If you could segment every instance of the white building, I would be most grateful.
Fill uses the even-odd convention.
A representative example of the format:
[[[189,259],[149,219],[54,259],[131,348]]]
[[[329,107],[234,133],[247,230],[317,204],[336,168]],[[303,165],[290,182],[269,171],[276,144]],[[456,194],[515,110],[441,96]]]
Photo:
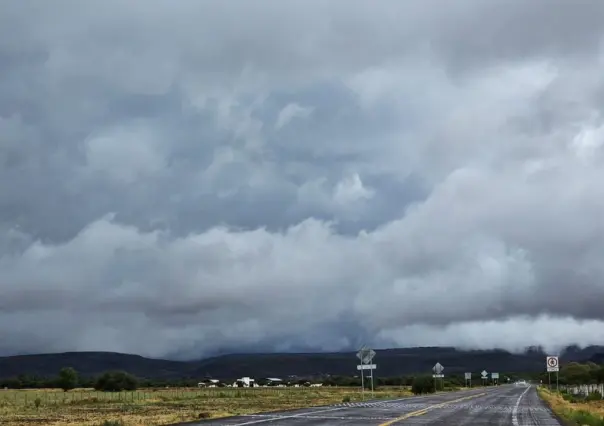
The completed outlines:
[[[234,387],[256,387],[254,379],[248,377],[243,377],[241,378],[236,380],[233,384]]]

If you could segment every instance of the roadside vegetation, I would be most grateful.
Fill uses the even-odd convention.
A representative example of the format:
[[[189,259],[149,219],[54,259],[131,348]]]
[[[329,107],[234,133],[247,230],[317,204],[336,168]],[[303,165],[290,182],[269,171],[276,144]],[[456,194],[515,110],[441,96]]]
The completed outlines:
[[[162,425],[205,418],[212,418],[232,415],[257,413],[261,412],[361,401],[361,389],[352,387],[290,388],[266,387],[268,388],[223,388],[139,389],[135,391],[105,392],[88,389],[74,389],[67,392],[60,390],[0,390],[0,416],[3,426],[21,426],[39,424],[54,426],[63,425],[82,426],[117,425],[131,426],[140,425]],[[397,398],[412,395],[408,388],[383,387],[375,391],[375,398]],[[370,399],[370,393],[366,391],[365,398]]]
[[[551,391],[544,387],[540,387],[538,391],[542,399],[544,399],[556,414],[570,425],[585,426],[604,426],[604,404],[599,393],[595,392],[589,395],[585,398],[577,398],[565,392],[559,392]]]
[[[604,403],[601,392],[601,386],[604,382],[604,367],[591,363],[582,364],[576,363],[570,363],[561,367],[558,380],[560,391],[556,392],[555,373],[551,373],[554,384],[550,387],[548,377],[538,389],[539,394],[557,415],[570,425],[585,426],[604,426]]]

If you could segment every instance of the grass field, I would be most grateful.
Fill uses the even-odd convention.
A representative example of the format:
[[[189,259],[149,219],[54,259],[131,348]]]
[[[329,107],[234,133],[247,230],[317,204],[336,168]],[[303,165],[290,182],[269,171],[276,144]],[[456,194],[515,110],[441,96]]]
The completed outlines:
[[[604,426],[604,401],[602,400],[579,402],[572,402],[566,399],[560,394],[556,392],[551,392],[545,388],[539,388],[539,394],[550,406],[554,412],[569,423],[581,426]]]
[[[131,392],[107,393],[84,389],[77,389],[66,393],[58,390],[0,390],[0,417],[2,426],[48,425],[53,426],[63,425],[100,426],[106,420],[122,420],[124,425],[130,426],[141,425],[161,425],[198,419],[202,416],[216,417],[339,403],[347,400],[354,401],[361,401],[361,393],[359,388],[341,388],[324,387],[320,388],[250,388],[176,389],[162,390],[150,389]],[[410,395],[410,390],[401,388],[376,389],[375,398],[394,398]],[[366,399],[370,396],[366,391]]]

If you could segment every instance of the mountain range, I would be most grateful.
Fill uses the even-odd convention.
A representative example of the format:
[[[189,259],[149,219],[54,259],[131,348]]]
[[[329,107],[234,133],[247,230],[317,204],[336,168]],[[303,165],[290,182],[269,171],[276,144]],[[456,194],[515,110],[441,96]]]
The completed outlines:
[[[62,367],[74,367],[82,376],[93,376],[109,370],[123,370],[142,378],[171,380],[209,377],[229,379],[245,376],[260,377],[269,377],[333,375],[355,375],[358,362],[354,352],[322,353],[263,353],[223,355],[195,361],[179,361],[147,358],[136,355],[107,352],[69,352],[63,353],[24,355],[0,357],[0,379],[26,375],[45,377],[55,376]],[[378,350],[373,362],[377,365],[376,375],[383,377],[399,376],[420,373],[430,373],[433,365],[438,362],[445,367],[445,374],[472,372],[478,373],[484,369],[489,372],[509,372],[528,373],[544,371],[546,354],[538,347],[527,348],[523,353],[511,353],[500,349],[486,350],[462,350],[450,347],[419,347],[415,348],[384,349]],[[593,361],[599,363],[604,361],[604,346],[593,346],[582,348],[571,346],[560,353],[560,364],[573,361],[580,362]]]

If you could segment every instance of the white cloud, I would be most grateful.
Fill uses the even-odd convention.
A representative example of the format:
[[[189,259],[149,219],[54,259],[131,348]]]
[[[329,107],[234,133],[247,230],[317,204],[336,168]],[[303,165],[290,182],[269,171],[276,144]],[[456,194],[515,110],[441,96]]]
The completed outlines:
[[[313,108],[309,107],[303,107],[295,103],[289,103],[280,111],[275,124],[275,129],[280,129],[296,118],[306,118],[313,112]]]
[[[337,184],[334,190],[334,198],[337,204],[346,205],[357,201],[371,199],[374,193],[373,190],[364,186],[359,175],[356,173],[351,176],[341,180]]]
[[[106,175],[120,185],[127,185],[139,180],[147,179],[160,172],[166,167],[164,155],[159,151],[155,138],[150,129],[144,127],[140,128],[132,128],[110,129],[106,134],[93,135],[85,142],[87,167],[91,172]]]
[[[443,346],[455,346],[468,349],[490,349],[503,347],[513,351],[521,351],[530,346],[540,346],[547,352],[551,354],[559,354],[564,347],[559,335],[572,336],[572,341],[582,347],[591,345],[604,339],[604,322],[597,320],[582,321],[569,317],[552,317],[543,315],[536,317],[516,317],[501,321],[480,321],[449,325],[445,327],[434,327],[412,326],[394,330],[385,330],[380,333],[381,338],[403,342],[410,340],[419,346],[432,346],[436,344]]]

